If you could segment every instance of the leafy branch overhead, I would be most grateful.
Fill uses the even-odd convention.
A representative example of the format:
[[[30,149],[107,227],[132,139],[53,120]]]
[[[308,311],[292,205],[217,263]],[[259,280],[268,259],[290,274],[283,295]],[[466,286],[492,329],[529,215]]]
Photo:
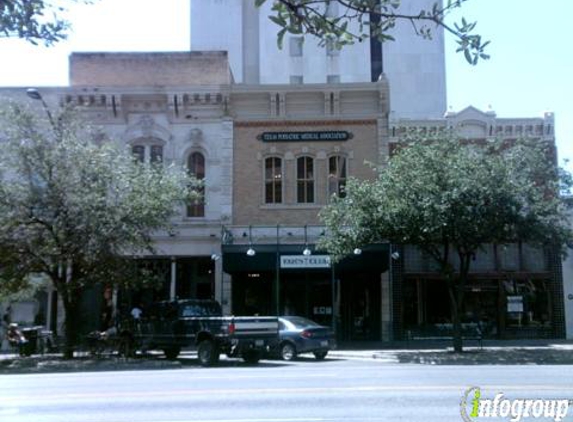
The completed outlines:
[[[42,43],[47,46],[51,45],[66,38],[68,32],[70,28],[70,23],[61,16],[66,12],[66,8],[62,6],[63,1],[35,0],[0,0],[0,38],[21,38],[35,45]],[[91,4],[92,0],[67,0],[67,3],[80,3]]]
[[[459,22],[450,23],[446,20],[450,13],[461,7],[466,0],[453,0],[437,1],[429,8],[417,10],[413,13],[405,12],[401,6],[401,0],[275,0],[272,6],[272,15],[268,17],[281,28],[278,33],[278,44],[281,49],[286,34],[311,35],[320,39],[319,45],[328,45],[339,49],[346,45],[364,41],[369,38],[375,38],[382,42],[395,40],[391,32],[399,21],[406,21],[410,23],[414,32],[425,39],[431,39],[436,28],[440,27],[456,38],[458,52],[462,52],[469,63],[475,65],[481,59],[485,60],[490,57],[484,51],[490,41],[483,41],[481,35],[475,33],[476,23],[461,18]],[[269,0],[255,0],[256,7],[260,7]]]

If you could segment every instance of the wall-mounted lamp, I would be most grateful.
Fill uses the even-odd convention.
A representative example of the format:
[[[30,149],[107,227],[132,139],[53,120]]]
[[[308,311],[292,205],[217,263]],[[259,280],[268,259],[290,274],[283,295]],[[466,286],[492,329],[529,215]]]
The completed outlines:
[[[302,253],[303,253],[304,256],[310,256],[312,252],[308,246],[307,237],[307,225],[304,226],[305,243],[305,247]]]
[[[214,261],[216,261],[220,259],[221,257],[221,256],[215,253],[214,252],[211,256],[211,260]]]
[[[362,250],[360,248],[356,248],[353,250],[353,254],[356,255],[360,255],[362,254]]]
[[[247,256],[251,257],[255,255],[256,253],[252,246],[252,228],[253,227],[249,226],[249,247],[246,253],[247,255]]]
[[[390,255],[393,260],[397,260],[401,257],[400,256],[399,252],[396,251],[394,252]]]

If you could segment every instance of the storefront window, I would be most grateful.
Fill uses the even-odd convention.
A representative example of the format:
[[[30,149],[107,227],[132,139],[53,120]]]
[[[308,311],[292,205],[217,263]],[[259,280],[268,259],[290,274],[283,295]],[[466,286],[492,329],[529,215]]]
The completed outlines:
[[[550,325],[549,304],[549,294],[546,281],[542,280],[509,280],[503,282],[506,299],[506,325],[513,328],[528,327],[546,327]]]

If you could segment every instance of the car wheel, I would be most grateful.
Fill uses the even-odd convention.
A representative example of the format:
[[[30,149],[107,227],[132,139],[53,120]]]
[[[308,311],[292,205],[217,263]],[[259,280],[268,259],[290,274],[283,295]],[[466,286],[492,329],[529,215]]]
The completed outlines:
[[[246,363],[253,364],[257,364],[260,359],[260,353],[257,351],[250,350],[243,353],[243,359]]]
[[[297,354],[295,346],[291,343],[290,342],[286,342],[281,345],[280,351],[280,355],[282,359],[286,361],[290,361],[295,359]]]
[[[180,347],[175,346],[173,347],[172,347],[164,349],[164,353],[166,357],[168,360],[172,360],[176,359],[180,352]]]
[[[318,351],[320,352],[315,352],[313,353],[316,359],[319,360],[323,360],[326,356],[328,352],[329,351]]]
[[[206,367],[214,365],[218,360],[219,354],[215,345],[212,340],[204,340],[199,343],[197,351],[197,355],[200,365]]]

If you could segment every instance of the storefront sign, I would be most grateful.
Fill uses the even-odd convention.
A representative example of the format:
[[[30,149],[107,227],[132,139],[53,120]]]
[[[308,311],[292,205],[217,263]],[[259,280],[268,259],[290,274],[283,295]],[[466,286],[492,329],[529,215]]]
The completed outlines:
[[[264,142],[289,142],[312,141],[345,141],[352,138],[353,136],[350,132],[344,131],[303,131],[299,132],[264,132],[256,138]]]
[[[524,312],[523,311],[523,296],[508,296],[507,299],[507,312],[514,313]]]
[[[330,268],[331,261],[330,256],[326,255],[313,255],[309,256],[299,255],[282,255],[280,258],[280,267],[285,269],[308,268]]]

